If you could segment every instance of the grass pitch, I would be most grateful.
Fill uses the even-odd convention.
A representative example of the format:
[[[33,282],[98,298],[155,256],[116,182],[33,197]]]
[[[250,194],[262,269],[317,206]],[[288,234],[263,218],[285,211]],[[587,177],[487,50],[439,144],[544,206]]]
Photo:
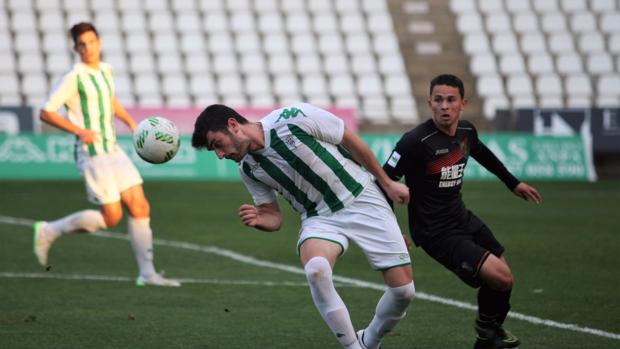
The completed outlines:
[[[64,237],[57,241],[50,252],[50,271],[39,267],[32,253],[31,220],[54,219],[88,206],[81,181],[55,182],[1,181],[0,189],[0,348],[340,348],[314,307],[294,250],[300,221],[284,202],[285,222],[281,232],[266,233],[243,227],[237,216],[237,206],[251,200],[241,183],[148,182],[144,185],[152,207],[156,267],[170,276],[187,280],[181,288],[134,287],[137,270],[129,243],[125,240],[126,222],[97,237],[83,235]],[[620,256],[620,182],[595,183],[533,183],[543,194],[543,205],[536,206],[516,198],[499,183],[465,182],[464,197],[467,205],[487,223],[507,249],[506,257],[516,277],[512,309],[518,316],[508,318],[506,326],[522,339],[522,348],[620,348],[620,303],[618,299]],[[475,312],[466,306],[475,304],[475,292],[425,255],[421,249],[411,249],[414,265],[414,277],[420,297],[411,304],[407,318],[384,341],[384,348],[471,348],[475,336],[472,327]],[[367,325],[381,292],[373,287],[382,284],[380,274],[371,270],[359,250],[353,245],[335,268],[335,274],[358,282],[338,281],[338,289],[348,306],[356,329]],[[402,228],[407,226],[404,207],[397,209]],[[435,295],[442,302],[456,301],[465,308],[429,300]]]

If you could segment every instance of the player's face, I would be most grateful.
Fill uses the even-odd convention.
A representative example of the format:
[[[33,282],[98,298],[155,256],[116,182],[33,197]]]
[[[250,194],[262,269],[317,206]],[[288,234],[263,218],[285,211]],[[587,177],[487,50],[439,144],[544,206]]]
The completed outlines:
[[[101,44],[98,36],[92,31],[88,31],[83,33],[79,36],[75,45],[75,50],[80,56],[82,62],[90,66],[97,66],[100,61],[100,52]]]
[[[428,104],[432,111],[435,124],[440,128],[447,130],[451,130],[455,129],[461,114],[468,102],[460,96],[459,89],[456,87],[445,85],[436,85],[433,88]]]
[[[218,131],[209,131],[206,136],[207,140],[207,148],[215,152],[217,157],[220,159],[224,158],[240,162],[247,153],[247,146],[235,133]]]

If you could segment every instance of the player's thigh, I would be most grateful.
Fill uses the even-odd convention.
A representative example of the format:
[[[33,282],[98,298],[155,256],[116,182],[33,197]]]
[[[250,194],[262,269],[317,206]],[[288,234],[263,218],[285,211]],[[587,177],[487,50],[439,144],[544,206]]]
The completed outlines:
[[[421,247],[433,258],[460,278],[464,282],[468,285],[475,288],[480,286],[482,282],[479,273],[482,265],[491,253],[486,249],[476,244],[470,235],[450,235],[430,244],[426,244]]]
[[[340,244],[334,241],[318,238],[308,238],[303,241],[299,247],[299,252],[302,265],[303,267],[311,259],[315,257],[322,257],[326,258],[332,267],[335,265],[337,259],[343,252],[343,246]]]
[[[129,212],[132,217],[140,218],[144,218],[149,217],[150,213],[150,206],[148,201],[145,195],[142,185],[136,185],[129,188],[122,192],[121,193],[121,199],[123,203],[127,208]]]

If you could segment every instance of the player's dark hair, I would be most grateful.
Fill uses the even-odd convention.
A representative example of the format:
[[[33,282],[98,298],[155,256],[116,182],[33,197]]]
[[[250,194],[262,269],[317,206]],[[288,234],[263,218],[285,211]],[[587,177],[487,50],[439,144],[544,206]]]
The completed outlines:
[[[235,119],[239,124],[247,124],[249,121],[231,108],[220,104],[215,104],[209,106],[203,110],[196,120],[192,137],[192,146],[197,149],[207,148],[207,142],[206,135],[208,131],[216,132],[220,131],[228,134],[228,120],[231,118]]]
[[[433,88],[438,85],[445,85],[454,87],[458,88],[460,96],[463,100],[465,94],[464,85],[461,79],[454,75],[450,74],[441,74],[432,79],[430,85],[429,95],[432,95]]]
[[[72,26],[69,32],[73,40],[75,46],[77,43],[79,36],[86,32],[90,31],[94,32],[97,37],[99,37],[99,35],[94,25],[88,22],[81,22]]]

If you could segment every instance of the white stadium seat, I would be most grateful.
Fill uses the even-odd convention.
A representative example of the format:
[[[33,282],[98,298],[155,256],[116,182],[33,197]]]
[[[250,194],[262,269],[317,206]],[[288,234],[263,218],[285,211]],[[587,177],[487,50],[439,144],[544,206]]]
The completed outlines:
[[[260,53],[246,53],[240,57],[240,69],[243,74],[255,74],[262,73],[267,71],[267,64],[264,56]]]
[[[514,98],[517,97],[533,97],[534,93],[532,82],[529,76],[523,75],[518,76],[512,76],[508,77],[506,82],[507,90],[508,94]]]
[[[547,51],[545,36],[538,32],[531,33],[523,34],[520,39],[520,45],[523,52],[528,54],[543,53]]]
[[[278,54],[273,54],[268,57],[268,68],[270,73],[276,75],[281,75],[288,74],[292,73],[295,69],[294,62],[292,56],[287,53],[280,53]]]
[[[187,74],[191,76],[197,74],[206,74],[212,70],[211,67],[212,63],[208,55],[204,52],[196,52],[184,56],[184,70]]]
[[[478,94],[484,97],[496,97],[505,96],[504,87],[502,79],[499,75],[487,75],[485,76],[480,76],[477,81],[476,88]]]
[[[334,75],[345,74],[349,73],[349,62],[347,56],[343,54],[332,54],[334,55],[329,55],[325,57],[324,66],[325,72],[330,75]]]
[[[557,57],[556,62],[556,67],[558,72],[562,74],[570,74],[579,73],[583,72],[583,64],[580,56],[574,52],[570,54],[564,54]]]
[[[323,75],[313,75],[311,76],[306,76],[302,78],[302,93],[306,96],[327,96],[327,82]]]
[[[551,12],[544,14],[540,19],[542,26],[543,31],[547,33],[558,33],[558,32],[562,33],[567,31],[566,19],[564,15],[555,11],[551,11]],[[535,4],[548,2],[548,0],[543,1],[538,1],[534,2]]]
[[[496,13],[487,15],[486,20],[486,30],[492,34],[507,33],[512,31],[510,17],[505,13]]]
[[[495,55],[487,53],[479,54],[471,56],[470,65],[470,70],[475,74],[479,76],[487,74],[495,74],[498,70]]]
[[[356,89],[359,95],[363,97],[379,97],[384,95],[382,79],[377,75],[364,75],[357,78],[357,85]]]
[[[285,27],[284,25],[284,21],[282,17],[279,12],[270,12],[260,13],[258,16],[258,24],[257,22],[258,31],[262,33],[279,33],[283,31]]]
[[[553,59],[550,54],[544,53],[534,54],[528,57],[528,70],[531,74],[538,75],[552,73],[555,71]]]
[[[507,54],[505,55],[501,55],[500,58],[499,69],[502,74],[507,75],[520,75],[526,73],[525,63],[523,57],[519,54]]]
[[[559,97],[563,96],[563,90],[561,78],[558,75],[553,74],[540,76],[536,79],[536,91],[538,95],[542,98],[549,97]]]
[[[578,40],[578,46],[580,52],[585,54],[592,53],[603,53],[605,50],[605,41],[603,35],[597,32],[588,32],[590,33],[585,33],[580,36]]]
[[[176,52],[169,52],[171,53],[161,54],[157,57],[157,71],[163,75],[161,76],[176,75],[182,75],[183,67],[182,61],[180,55]]]
[[[479,33],[481,34],[466,35],[464,39],[463,46],[464,51],[468,54],[472,55],[490,52],[490,47],[488,36],[483,33]]]
[[[588,72],[595,75],[608,74],[613,74],[614,70],[612,57],[606,53],[601,52],[599,53],[595,53],[587,56],[586,61],[586,68]]]
[[[457,30],[461,33],[479,33],[484,32],[484,26],[481,15],[476,12],[470,12],[457,16],[456,26]]]
[[[597,86],[597,92],[602,95],[613,96],[620,97],[620,76],[616,75],[610,75],[606,76],[602,76],[598,79]]]
[[[580,12],[582,13],[577,13],[571,16],[570,19],[571,30],[576,33],[582,33],[591,32],[595,31],[597,27],[596,20],[593,14],[589,12]]]
[[[33,11],[18,11],[13,13],[11,17],[11,27],[14,32],[18,32],[37,31],[37,20]]]
[[[378,68],[382,74],[387,74],[391,73],[391,70],[395,68],[393,64],[386,64],[386,67],[377,68],[377,63],[375,57],[369,53],[365,54],[356,55],[351,57],[351,70],[353,74],[358,75],[377,72]],[[379,58],[383,59],[384,57]],[[389,58],[389,56],[386,57]]]
[[[589,98],[592,94],[592,90],[591,82],[589,77],[585,75],[578,74],[576,75],[570,75],[566,77],[565,82],[565,88],[567,95],[571,96],[584,97]]]
[[[355,93],[355,84],[351,76],[347,75],[342,75],[340,76],[331,76],[329,79],[329,90],[332,95],[337,96],[353,96]]]
[[[620,13],[616,12],[602,14],[600,21],[600,27],[603,32],[608,34],[615,33],[620,33]]]
[[[514,28],[516,32],[521,34],[534,33],[539,33],[540,31],[539,25],[538,18],[534,13],[530,12],[523,12],[518,14],[514,14],[513,21]],[[522,3],[527,3],[524,1],[518,1]]]

